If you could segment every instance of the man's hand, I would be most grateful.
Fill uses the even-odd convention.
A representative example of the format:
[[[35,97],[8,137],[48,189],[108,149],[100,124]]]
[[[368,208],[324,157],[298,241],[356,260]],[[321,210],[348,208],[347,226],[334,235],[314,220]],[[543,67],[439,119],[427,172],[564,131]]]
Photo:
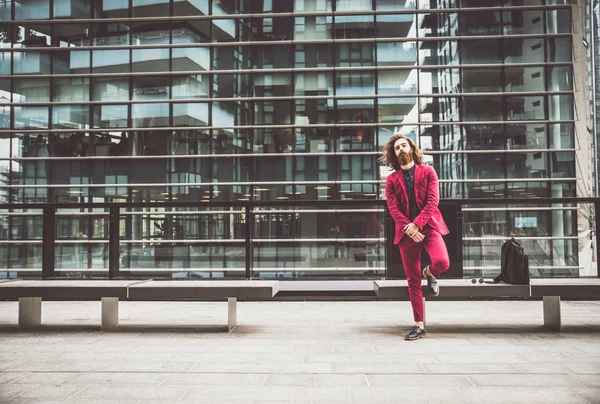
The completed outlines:
[[[409,224],[405,226],[403,230],[405,234],[412,238],[416,233],[420,232],[420,228],[416,225],[413,223],[409,223]]]
[[[411,239],[416,242],[421,242],[423,241],[425,237],[422,233],[418,232],[413,236],[412,235]]]

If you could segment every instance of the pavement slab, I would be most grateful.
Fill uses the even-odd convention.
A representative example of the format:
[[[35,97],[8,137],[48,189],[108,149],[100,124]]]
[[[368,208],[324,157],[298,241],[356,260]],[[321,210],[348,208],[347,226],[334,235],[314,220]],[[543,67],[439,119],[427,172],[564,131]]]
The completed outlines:
[[[389,403],[537,403],[600,404],[600,302],[563,301],[563,332],[544,330],[542,303],[537,301],[432,301],[427,304],[428,337],[418,341],[408,342],[402,339],[412,326],[410,304],[406,302],[378,301],[275,301],[273,302],[238,302],[238,327],[231,333],[201,324],[226,324],[226,305],[222,302],[121,302],[119,315],[120,326],[112,332],[102,332],[97,325],[100,302],[43,302],[43,327],[29,332],[19,332],[16,326],[17,302],[0,302],[0,404],[91,404],[108,402],[117,404],[206,403],[266,404]]]

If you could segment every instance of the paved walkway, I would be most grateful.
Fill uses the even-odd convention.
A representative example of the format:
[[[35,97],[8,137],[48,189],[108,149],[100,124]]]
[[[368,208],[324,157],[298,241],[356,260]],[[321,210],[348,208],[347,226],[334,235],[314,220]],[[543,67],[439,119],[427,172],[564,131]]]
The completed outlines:
[[[460,302],[428,302],[429,338],[407,343],[402,338],[409,328],[411,315],[408,302],[285,302],[239,302],[238,307],[238,327],[230,334],[203,324],[226,324],[227,303],[143,302],[121,302],[119,332],[98,332],[100,303],[46,302],[43,307],[43,322],[70,326],[49,325],[36,332],[22,333],[16,332],[17,302],[0,302],[0,403],[245,403],[600,403],[600,302],[562,302],[564,333],[541,331],[542,303],[538,301]]]

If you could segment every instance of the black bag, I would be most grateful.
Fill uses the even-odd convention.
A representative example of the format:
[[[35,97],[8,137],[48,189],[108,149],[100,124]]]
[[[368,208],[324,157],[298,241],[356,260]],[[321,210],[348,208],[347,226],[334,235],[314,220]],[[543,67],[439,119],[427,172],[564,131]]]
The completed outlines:
[[[530,285],[529,262],[528,257],[525,253],[521,245],[513,238],[512,238],[504,243],[501,248],[501,273],[494,279],[494,283],[503,282],[518,285]]]

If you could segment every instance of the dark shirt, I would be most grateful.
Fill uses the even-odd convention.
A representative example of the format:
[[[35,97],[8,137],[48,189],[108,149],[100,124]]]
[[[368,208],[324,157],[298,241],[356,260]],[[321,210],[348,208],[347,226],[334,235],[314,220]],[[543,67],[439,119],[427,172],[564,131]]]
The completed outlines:
[[[404,177],[407,190],[408,194],[409,208],[409,219],[412,223],[420,212],[417,206],[416,201],[414,190],[414,177],[415,165],[408,170],[402,170]]]

